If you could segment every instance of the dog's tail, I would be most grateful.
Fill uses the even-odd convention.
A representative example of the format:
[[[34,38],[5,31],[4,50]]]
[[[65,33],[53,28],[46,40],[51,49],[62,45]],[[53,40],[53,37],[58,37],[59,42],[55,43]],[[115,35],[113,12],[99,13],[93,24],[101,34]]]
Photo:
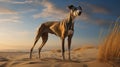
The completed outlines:
[[[40,24],[42,25],[38,28],[37,35],[36,34],[34,45],[37,43],[41,36],[43,32],[44,26],[44,24]]]

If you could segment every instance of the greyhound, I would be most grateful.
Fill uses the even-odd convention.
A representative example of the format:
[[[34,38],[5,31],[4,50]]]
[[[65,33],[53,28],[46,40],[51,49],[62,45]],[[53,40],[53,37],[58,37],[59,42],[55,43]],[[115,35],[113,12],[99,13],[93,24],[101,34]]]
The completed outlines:
[[[30,52],[30,60],[32,57],[32,52],[34,47],[38,41],[41,36],[42,40],[42,43],[39,48],[39,54],[38,52],[39,56],[40,59],[40,53],[43,46],[44,46],[48,39],[48,33],[54,34],[59,37],[60,37],[60,38],[62,41],[62,54],[63,60],[65,60],[64,51],[65,53],[64,44],[65,38],[68,37],[68,52],[69,58],[68,56],[69,60],[71,59],[70,54],[71,42],[74,32],[74,24],[73,20],[78,16],[80,16],[82,12],[82,8],[80,6],[76,7],[73,5],[69,5],[68,7],[70,11],[68,17],[64,19],[61,21],[49,21],[41,24],[40,28],[38,29],[34,44],[31,49]]]

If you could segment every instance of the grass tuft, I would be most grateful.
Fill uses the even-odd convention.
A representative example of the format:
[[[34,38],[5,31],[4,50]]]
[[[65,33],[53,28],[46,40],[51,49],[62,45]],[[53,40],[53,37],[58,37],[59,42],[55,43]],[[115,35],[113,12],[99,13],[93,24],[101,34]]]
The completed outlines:
[[[106,62],[110,61],[115,62],[119,62],[120,64],[120,26],[118,22],[116,22],[110,33],[108,35],[103,41],[101,46],[99,47],[98,58],[99,61]]]

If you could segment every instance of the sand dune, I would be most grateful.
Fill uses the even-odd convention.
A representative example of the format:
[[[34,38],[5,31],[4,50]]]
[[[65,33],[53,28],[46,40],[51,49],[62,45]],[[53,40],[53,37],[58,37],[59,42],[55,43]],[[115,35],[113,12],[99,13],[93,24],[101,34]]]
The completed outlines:
[[[87,48],[81,51],[81,49],[79,50],[78,48],[71,51],[72,60],[71,61],[67,60],[68,57],[67,52],[68,54],[67,50],[65,53],[66,57],[66,60],[63,61],[62,59],[61,52],[58,50],[46,51],[41,53],[42,57],[41,55],[41,59],[38,59],[38,55],[37,53],[33,53],[33,58],[31,59],[29,59],[29,53],[19,52],[6,52],[0,53],[0,67],[110,67],[111,65],[109,64],[98,62],[96,59],[97,54],[98,50],[97,48],[89,48],[85,47]]]

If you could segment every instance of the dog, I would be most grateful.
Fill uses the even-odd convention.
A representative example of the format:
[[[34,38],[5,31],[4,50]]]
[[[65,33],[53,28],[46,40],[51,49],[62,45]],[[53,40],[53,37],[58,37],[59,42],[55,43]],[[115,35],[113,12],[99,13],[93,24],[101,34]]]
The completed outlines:
[[[37,32],[37,35],[36,35],[34,44],[31,49],[30,52],[30,58],[32,58],[32,53],[33,49],[40,38],[41,36],[42,40],[42,43],[39,48],[39,59],[40,57],[40,53],[43,46],[44,46],[48,39],[48,33],[54,34],[59,37],[60,37],[60,38],[62,42],[62,56],[64,61],[65,59],[64,51],[65,53],[64,44],[65,38],[68,37],[68,49],[69,53],[68,51],[69,61],[71,58],[70,54],[71,42],[74,32],[74,22],[73,22],[76,17],[81,15],[82,11],[82,10],[81,6],[76,7],[73,5],[69,5],[68,7],[70,11],[67,17],[67,18],[64,19],[60,21],[50,21],[43,23],[42,23]]]

